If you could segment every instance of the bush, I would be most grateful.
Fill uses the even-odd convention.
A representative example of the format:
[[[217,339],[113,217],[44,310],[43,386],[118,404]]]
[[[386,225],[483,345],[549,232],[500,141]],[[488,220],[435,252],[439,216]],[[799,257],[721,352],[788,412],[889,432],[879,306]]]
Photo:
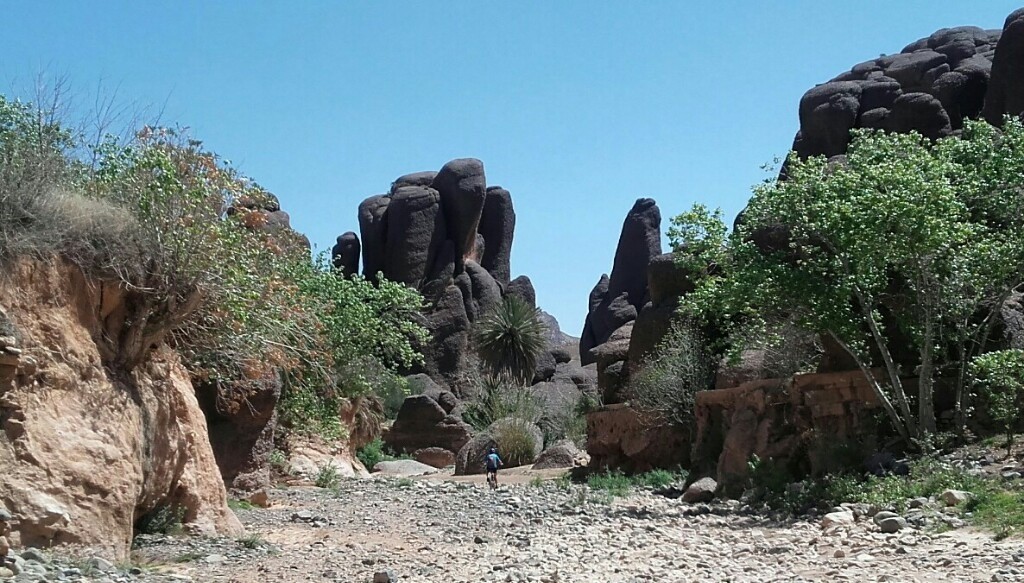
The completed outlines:
[[[532,380],[539,354],[547,345],[546,329],[539,317],[539,310],[516,296],[506,295],[494,311],[483,318],[477,326],[477,350],[485,366],[492,375],[509,377],[524,385]]]
[[[165,504],[157,507],[136,521],[135,528],[135,534],[151,534],[180,535],[183,530],[182,524],[185,516],[185,508],[179,505],[171,504]]]
[[[320,467],[315,478],[315,486],[322,488],[329,489],[337,487],[340,482],[340,475],[337,468],[332,462],[328,462],[328,463]]]
[[[537,451],[533,424],[525,420],[513,418],[499,424],[495,427],[493,437],[502,458],[507,466],[513,467],[532,464],[536,456]]]
[[[707,346],[704,336],[696,325],[684,320],[674,323],[651,357],[642,364],[639,372],[630,379],[631,403],[639,409],[656,413],[667,422],[687,426],[692,421],[695,396],[696,392],[709,388],[712,384],[715,367],[714,359]]]
[[[409,459],[409,456],[403,454],[399,455],[392,452],[384,443],[379,437],[357,450],[356,455],[362,464],[371,472],[378,462],[402,459]]]
[[[1020,402],[1024,395],[1024,350],[1013,349],[987,353],[977,357],[972,361],[969,370],[974,391],[975,407],[982,416],[987,416],[1004,430],[1007,436],[1006,451],[1010,455],[1014,441],[1014,436],[1024,419],[1024,411]]]
[[[463,418],[477,430],[485,430],[495,422],[507,418],[520,419],[533,424],[539,422],[543,412],[530,390],[517,384],[507,377],[497,376],[484,377],[476,399],[466,405]]]

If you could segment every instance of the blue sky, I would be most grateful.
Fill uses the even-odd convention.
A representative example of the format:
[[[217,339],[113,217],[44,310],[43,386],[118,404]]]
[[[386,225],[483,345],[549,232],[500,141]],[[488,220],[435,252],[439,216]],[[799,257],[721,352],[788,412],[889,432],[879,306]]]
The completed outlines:
[[[164,107],[164,119],[191,127],[194,134],[279,196],[295,227],[322,249],[329,249],[338,233],[357,229],[356,207],[364,197],[385,191],[395,177],[410,172],[435,169],[456,156],[483,159],[489,182],[511,190],[518,215],[512,274],[528,274],[536,284],[539,305],[555,315],[569,334],[580,334],[590,288],[610,268],[622,220],[636,197],[655,197],[666,220],[698,201],[723,208],[729,220],[742,208],[753,184],[766,177],[760,166],[787,151],[798,125],[797,103],[804,91],[866,59],[893,52],[939,28],[968,24],[998,29],[1017,3],[999,0],[860,1],[560,2],[157,2],[7,1],[0,33],[4,46],[3,71],[8,87],[22,87],[40,71],[66,74],[80,93],[87,94],[102,80],[125,100]]]

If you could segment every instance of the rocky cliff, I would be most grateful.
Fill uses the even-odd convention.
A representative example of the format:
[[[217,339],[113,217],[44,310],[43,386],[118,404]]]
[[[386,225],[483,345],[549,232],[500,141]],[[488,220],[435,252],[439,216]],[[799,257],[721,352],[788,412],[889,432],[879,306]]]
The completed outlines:
[[[124,558],[129,550],[135,524],[152,512],[164,509],[180,512],[187,528],[197,533],[235,535],[241,532],[240,524],[226,504],[225,490],[208,438],[207,424],[188,376],[175,353],[161,343],[147,347],[142,363],[130,371],[110,366],[117,358],[118,337],[131,328],[126,319],[128,294],[117,281],[101,281],[85,276],[77,266],[64,262],[21,261],[0,278],[0,326],[5,347],[0,369],[0,502],[13,516],[13,543],[38,546],[72,543],[105,549],[115,558]]]

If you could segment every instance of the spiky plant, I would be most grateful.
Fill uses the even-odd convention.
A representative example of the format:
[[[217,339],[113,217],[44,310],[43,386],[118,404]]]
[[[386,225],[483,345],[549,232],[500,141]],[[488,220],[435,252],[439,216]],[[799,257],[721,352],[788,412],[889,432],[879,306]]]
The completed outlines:
[[[478,352],[485,367],[494,375],[506,375],[525,385],[532,380],[538,357],[546,345],[546,330],[539,317],[539,310],[516,296],[506,295],[498,306],[477,325],[477,344]]]

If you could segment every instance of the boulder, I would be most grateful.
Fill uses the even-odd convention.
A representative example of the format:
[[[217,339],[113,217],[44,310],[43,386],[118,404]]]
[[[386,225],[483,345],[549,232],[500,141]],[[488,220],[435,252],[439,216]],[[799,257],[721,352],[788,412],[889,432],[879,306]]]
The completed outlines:
[[[905,133],[916,131],[929,138],[936,139],[947,136],[951,133],[952,129],[951,123],[947,113],[938,99],[927,93],[904,93],[895,102],[886,119],[887,129],[894,132]]]
[[[418,288],[424,283],[429,266],[433,265],[445,237],[445,218],[442,213],[441,199],[438,191],[422,186],[403,186],[395,191],[388,206],[387,219],[387,235],[385,251],[384,275],[390,280]]]
[[[497,443],[492,434],[488,431],[476,433],[459,451],[456,456],[455,469],[455,475],[464,475],[481,474],[485,473],[485,457],[492,446],[497,448]]]
[[[626,391],[628,387],[629,377],[629,373],[628,364],[621,360],[608,365],[597,372],[597,379],[598,389],[602,397],[602,402],[606,404],[612,404],[624,402],[627,398]]]
[[[637,473],[657,469],[674,469],[678,467],[690,467],[690,442],[689,433],[685,428],[663,425],[624,404],[611,404],[587,414],[587,452],[591,457],[589,467],[597,470],[608,469],[619,469],[627,473]]]
[[[419,462],[437,468],[444,468],[453,465],[455,461],[455,453],[447,449],[436,447],[430,447],[417,450],[413,453],[413,458]]]
[[[647,279],[651,302],[657,305],[680,297],[693,290],[693,282],[687,270],[678,263],[676,254],[666,253],[651,258],[647,271]]]
[[[855,518],[853,512],[844,510],[828,513],[822,519],[821,525],[823,529],[828,529],[855,525]]]
[[[506,286],[510,283],[510,258],[516,218],[510,193],[499,186],[487,187],[485,202],[478,230],[483,237],[486,243],[480,263],[501,285]]]
[[[370,280],[375,280],[378,273],[383,271],[386,259],[387,227],[387,218],[386,214],[391,198],[386,195],[377,195],[366,199],[358,206],[358,219],[362,249],[363,275]]]
[[[530,278],[524,275],[522,275],[510,281],[506,289],[506,293],[517,297],[531,306],[536,306],[536,294]]]
[[[687,487],[682,497],[683,501],[689,503],[694,503],[709,502],[714,499],[717,487],[717,483],[713,478],[705,477],[697,480]]]
[[[437,447],[456,452],[468,442],[472,433],[472,428],[460,419],[446,412],[439,403],[425,394],[409,396],[404,400],[393,424],[383,435],[384,442],[396,452],[411,453],[424,448]]]
[[[631,370],[637,371],[654,352],[661,341],[668,333],[677,316],[678,303],[672,299],[660,305],[649,303],[641,309],[633,325],[627,355]]]
[[[991,76],[986,94],[983,113],[986,120],[995,125],[1001,125],[1003,115],[1009,114],[1016,116],[1024,113],[1024,80],[1020,74],[1021,63],[1024,63],[1024,8],[1012,12],[1006,19],[992,59]]]
[[[535,401],[539,406],[542,412],[539,424],[544,427],[558,428],[563,427],[576,416],[576,412],[583,395],[580,389],[574,384],[570,382],[541,382],[532,386],[529,390]]]
[[[542,469],[571,468],[577,466],[585,454],[581,452],[571,440],[562,440],[550,446],[541,453],[534,464],[533,469],[538,470]]]
[[[482,161],[471,158],[453,160],[444,165],[432,181],[432,187],[439,193],[448,235],[455,245],[456,273],[460,272],[464,259],[473,257],[478,229],[486,198],[486,181]]]
[[[562,384],[569,382],[573,383],[582,392],[586,394],[594,395],[597,388],[597,377],[596,364],[589,365],[585,367],[570,362],[556,364],[556,371],[551,380],[551,382]]]
[[[827,82],[809,90],[800,101],[799,110],[800,128],[801,134],[800,147],[797,151],[801,156],[818,155],[831,156],[845,152],[850,140],[849,130],[855,127],[860,108],[861,84],[851,81]]]
[[[470,318],[474,321],[492,312],[502,300],[501,288],[498,283],[490,273],[474,261],[467,259],[465,263],[465,273],[469,277],[472,302],[477,318]]]
[[[548,351],[556,364],[562,364],[569,363],[573,357],[569,349],[562,345],[555,345]]]
[[[399,476],[417,476],[436,473],[438,468],[415,460],[393,460],[379,462],[373,467],[373,472],[386,475]]]
[[[555,375],[557,363],[550,351],[542,351],[538,355],[533,377],[532,378],[532,384],[534,384],[550,380]]]
[[[332,249],[332,263],[335,269],[348,276],[358,273],[360,250],[360,243],[358,237],[355,233],[350,231],[343,234],[337,238],[336,244]]]

